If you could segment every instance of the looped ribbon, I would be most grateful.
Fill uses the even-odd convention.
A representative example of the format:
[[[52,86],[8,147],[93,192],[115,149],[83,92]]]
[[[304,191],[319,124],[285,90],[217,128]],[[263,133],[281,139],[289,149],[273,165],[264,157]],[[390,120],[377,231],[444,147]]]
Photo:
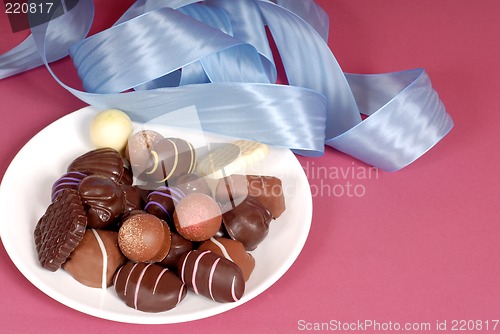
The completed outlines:
[[[47,23],[32,27],[32,34],[15,48],[0,56],[0,79],[44,64],[56,81],[75,96],[98,109],[116,108],[127,112],[134,121],[145,122],[172,111],[195,104],[204,131],[257,141],[280,147],[290,148],[295,153],[308,156],[321,156],[327,145],[383,170],[395,171],[408,165],[440,141],[453,128],[453,121],[446,111],[424,70],[416,69],[383,74],[361,75],[343,73],[327,44],[329,25],[327,14],[312,0],[205,0],[137,0],[113,26],[90,37],[86,37],[93,20],[94,9],[92,0],[80,0],[73,9]],[[85,91],[69,87],[60,80],[48,64],[70,54]],[[277,84],[277,71],[271,43],[275,44],[283,65],[288,85]]]

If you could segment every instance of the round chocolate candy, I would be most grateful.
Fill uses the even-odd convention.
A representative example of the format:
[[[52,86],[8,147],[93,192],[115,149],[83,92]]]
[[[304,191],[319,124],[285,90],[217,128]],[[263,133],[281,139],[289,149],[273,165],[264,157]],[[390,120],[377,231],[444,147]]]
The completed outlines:
[[[255,267],[255,260],[253,256],[246,251],[242,243],[236,240],[225,238],[215,238],[213,237],[208,240],[203,242],[198,248],[199,251],[209,250],[235,263],[241,270],[245,281],[249,281],[248,280]]]
[[[136,262],[158,262],[163,260],[166,256],[170,248],[171,241],[169,228],[167,223],[155,216],[147,213],[136,213],[130,215],[122,224],[119,230],[118,241],[119,246],[123,254],[129,259]]]
[[[100,148],[88,152],[78,157],[70,163],[67,169],[67,172],[76,171],[88,175],[96,174],[108,177],[116,182],[121,183],[124,172],[125,173],[123,160],[119,152],[111,148]]]
[[[194,148],[191,143],[179,138],[165,138],[154,144],[151,150],[151,154],[153,155],[153,163],[150,169],[146,170],[145,174],[156,182],[159,183],[165,183],[167,180],[178,177],[183,174],[190,173],[194,170],[196,162],[196,157]]]
[[[167,269],[156,264],[136,263],[130,261],[118,270],[114,279],[114,287],[118,297],[124,301],[126,305],[137,310],[154,313],[166,311],[175,308],[185,297],[187,293],[187,289],[177,276]]]
[[[115,272],[119,268],[126,262],[126,259],[120,251],[118,247],[118,233],[111,231],[87,229],[82,240],[70,255],[66,262],[61,266],[75,279],[82,284],[90,287],[106,289],[107,287],[111,286]]]
[[[209,251],[201,251],[195,250],[187,253],[181,258],[178,264],[178,272],[182,282],[188,286],[194,292],[218,302],[235,302],[242,298],[245,288],[245,283],[240,268],[234,263],[221,256]]]
[[[233,239],[240,241],[244,246],[247,251],[252,251],[265,239],[268,234],[269,228],[269,223],[271,222],[272,218],[270,211],[263,207],[261,203],[256,199],[252,197],[247,197],[244,201],[232,209],[224,213],[223,214],[223,223],[229,236]]]
[[[152,146],[164,138],[161,134],[155,131],[149,130],[141,130],[131,135],[128,140],[125,151],[125,155],[131,166],[133,174],[138,176],[144,173],[145,170],[152,167],[153,159],[151,152]]]
[[[91,175],[84,178],[80,183],[78,189],[80,195],[87,213],[88,223],[88,227],[93,228],[101,229],[105,228],[114,222],[123,212],[125,205],[124,193],[119,184],[118,184],[110,178],[100,175]]]
[[[185,238],[192,241],[204,241],[215,235],[219,231],[222,221],[221,212],[219,206],[211,196],[199,193],[191,193],[182,198],[175,208],[174,215],[174,222],[177,232]]]

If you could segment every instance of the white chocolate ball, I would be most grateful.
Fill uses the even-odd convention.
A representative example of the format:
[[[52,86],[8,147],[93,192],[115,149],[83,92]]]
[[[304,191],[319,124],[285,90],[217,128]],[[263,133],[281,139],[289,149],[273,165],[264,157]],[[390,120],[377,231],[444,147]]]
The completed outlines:
[[[128,115],[121,111],[116,109],[108,109],[97,114],[92,121],[90,127],[90,135],[92,143],[96,148],[109,147],[117,150],[118,152],[123,153],[129,137],[133,130],[133,126],[131,120]]]

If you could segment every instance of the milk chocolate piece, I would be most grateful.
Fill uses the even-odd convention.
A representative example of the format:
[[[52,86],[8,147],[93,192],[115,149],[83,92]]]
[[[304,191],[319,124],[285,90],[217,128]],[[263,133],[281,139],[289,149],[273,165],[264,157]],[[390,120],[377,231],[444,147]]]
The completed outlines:
[[[123,213],[125,205],[124,193],[121,187],[114,181],[110,178],[100,175],[90,175],[82,180],[78,188],[82,200],[87,213],[88,225],[91,228],[103,229],[108,226]]]
[[[208,240],[203,242],[198,248],[199,251],[209,250],[221,256],[222,256],[238,265],[242,272],[245,281],[249,281],[248,280],[251,274],[255,267],[255,260],[251,254],[246,251],[242,243],[236,240],[225,238],[215,238],[213,237]]]
[[[44,214],[39,220],[35,228],[34,233],[35,244],[39,262],[45,268],[51,271],[55,271],[61,267],[71,253],[82,239],[84,235],[87,224],[87,220],[81,199],[77,191],[73,189],[64,189],[56,195],[53,202],[49,205]]]
[[[118,241],[119,246],[123,254],[129,259],[136,262],[158,262],[163,260],[166,256],[170,248],[171,239],[170,238],[170,231],[167,223],[155,216],[147,213],[138,213],[130,215],[123,223],[119,230]]]
[[[280,179],[273,176],[269,176],[247,175],[248,189],[249,195],[258,199],[264,207],[270,211],[274,219],[279,218],[286,208],[282,185],[282,181]]]
[[[245,282],[240,269],[237,265],[223,257],[210,251],[201,251],[196,250],[186,253],[180,260],[178,266],[178,272],[183,282],[194,292],[218,302],[236,302],[242,297],[245,289]]]
[[[217,233],[220,228],[222,218],[220,208],[213,198],[207,195],[200,193],[192,193],[185,196],[177,205],[174,212],[174,222],[177,232],[186,239],[193,241],[203,241],[208,239]]]
[[[256,199],[252,197],[247,197],[244,201],[237,206],[223,214],[223,223],[230,237],[241,242],[247,251],[252,251],[265,239],[268,234],[269,228],[269,223],[271,222],[272,218],[270,211],[263,207],[261,203]]]
[[[88,229],[85,233],[84,237],[63,265],[63,268],[82,284],[90,287],[106,289],[107,287],[111,286],[115,272],[126,262],[126,259],[120,251],[118,247],[118,233],[111,231]]]
[[[230,202],[234,206],[238,206],[246,196],[251,196],[259,200],[265,208],[270,211],[274,219],[279,218],[286,208],[285,201],[282,187],[282,183],[280,179],[272,176],[246,175],[232,175],[228,177],[220,179],[217,185],[215,193],[215,197],[218,202],[225,206]]]
[[[114,287],[118,297],[124,301],[126,305],[137,310],[154,313],[166,311],[174,308],[183,300],[186,295],[187,291],[186,287],[177,276],[167,269],[156,264],[136,263],[130,261],[118,270],[114,279]]]
[[[72,161],[67,170],[68,172],[77,171],[87,175],[91,175],[96,174],[111,178],[113,181],[121,183],[124,172],[124,164],[121,155],[115,150],[111,148],[100,148],[88,152],[78,157]]]

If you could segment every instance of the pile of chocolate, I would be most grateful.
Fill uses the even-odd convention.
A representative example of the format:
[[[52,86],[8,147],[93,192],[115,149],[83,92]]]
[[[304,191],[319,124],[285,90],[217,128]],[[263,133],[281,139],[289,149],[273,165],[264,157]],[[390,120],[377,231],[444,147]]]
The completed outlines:
[[[174,308],[186,297],[187,289],[218,302],[236,302],[242,297],[248,280],[255,266],[255,260],[250,253],[267,237],[270,222],[280,216],[285,209],[281,180],[273,176],[233,175],[218,179],[211,188],[206,179],[196,174],[196,151],[189,142],[178,138],[165,138],[156,132],[144,130],[134,134],[129,140],[124,156],[113,148],[102,148],[89,151],[72,161],[64,174],[52,186],[52,202],[36,225],[34,236],[38,258],[42,266],[52,272],[62,268],[78,281],[86,286],[105,289],[113,285],[118,296],[130,307],[146,312],[160,312]]]

